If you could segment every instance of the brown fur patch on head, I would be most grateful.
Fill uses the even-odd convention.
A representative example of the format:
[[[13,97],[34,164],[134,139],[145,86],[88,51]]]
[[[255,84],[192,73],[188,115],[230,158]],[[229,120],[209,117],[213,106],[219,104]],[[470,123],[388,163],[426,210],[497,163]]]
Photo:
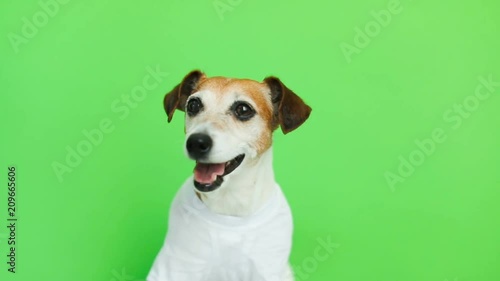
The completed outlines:
[[[200,83],[198,84],[197,91],[208,89],[216,93],[222,93],[224,88],[229,84],[231,80],[233,80],[234,79],[223,77],[212,77],[204,80]]]
[[[252,99],[256,105],[255,111],[267,122],[271,128],[272,124],[271,123],[273,114],[273,110],[270,102],[270,98],[267,93],[269,91],[266,85],[256,81],[248,79],[236,79],[221,77],[213,77],[205,80],[198,85],[197,91],[208,89],[216,94],[221,95],[233,91],[248,95]]]
[[[233,92],[237,92],[248,96],[254,103],[256,112],[264,121],[266,125],[261,134],[257,139],[255,146],[259,155],[267,150],[272,145],[272,131],[276,128],[273,128],[273,109],[267,85],[250,79],[237,79],[222,77],[211,77],[201,82],[196,89],[197,91],[208,90],[218,95],[222,95]]]
[[[270,98],[267,92],[268,90],[266,86],[261,83],[251,80],[244,79],[240,79],[235,81],[236,86],[242,91],[249,96],[251,100],[255,103],[256,107],[255,109],[260,116],[265,122],[266,126],[256,140],[255,146],[259,155],[263,153],[271,146],[272,142],[272,131],[273,110]]]

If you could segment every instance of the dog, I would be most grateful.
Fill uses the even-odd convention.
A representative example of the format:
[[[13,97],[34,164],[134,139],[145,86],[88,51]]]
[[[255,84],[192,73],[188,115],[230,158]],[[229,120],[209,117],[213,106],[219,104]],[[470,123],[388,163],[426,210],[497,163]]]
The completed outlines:
[[[275,181],[272,163],[272,133],[280,127],[284,134],[294,131],[308,119],[312,109],[303,100],[288,88],[277,77],[267,77],[261,82],[252,80],[221,77],[207,77],[202,71],[196,70],[186,75],[182,81],[164,97],[164,108],[170,123],[176,110],[185,111],[185,154],[196,162],[193,175],[188,178],[177,193],[171,206],[166,239],[147,277],[147,281],[293,281],[293,273],[288,261],[291,249],[293,227],[291,211],[279,185]]]

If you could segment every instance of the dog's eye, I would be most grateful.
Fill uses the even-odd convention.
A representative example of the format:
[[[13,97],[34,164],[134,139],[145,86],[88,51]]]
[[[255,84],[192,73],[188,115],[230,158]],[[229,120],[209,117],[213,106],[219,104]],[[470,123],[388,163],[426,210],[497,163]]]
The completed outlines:
[[[203,107],[202,103],[201,102],[198,98],[193,98],[189,100],[187,105],[186,108],[186,112],[189,114],[187,115],[193,116],[197,114]]]
[[[248,103],[244,102],[237,102],[232,106],[232,110],[237,118],[242,121],[244,121],[248,120],[254,116],[255,115],[255,111],[254,110]]]

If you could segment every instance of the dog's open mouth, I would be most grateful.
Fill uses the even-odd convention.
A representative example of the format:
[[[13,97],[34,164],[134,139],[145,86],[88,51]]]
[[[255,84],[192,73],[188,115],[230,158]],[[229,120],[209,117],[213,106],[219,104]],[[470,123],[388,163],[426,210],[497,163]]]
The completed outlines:
[[[203,192],[208,192],[212,191],[216,189],[221,185],[223,181],[223,177],[229,174],[235,170],[242,162],[245,156],[244,154],[241,154],[231,160],[224,163],[203,163],[197,162],[194,171],[194,184],[196,189]]]

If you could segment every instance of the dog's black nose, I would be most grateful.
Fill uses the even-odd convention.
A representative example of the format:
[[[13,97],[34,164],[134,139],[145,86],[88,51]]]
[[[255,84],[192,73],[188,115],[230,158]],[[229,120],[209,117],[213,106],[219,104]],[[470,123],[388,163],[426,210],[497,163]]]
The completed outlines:
[[[208,135],[199,133],[196,133],[191,135],[188,139],[186,143],[186,147],[188,152],[191,157],[195,159],[199,159],[205,157],[209,152],[212,146],[212,140]]]

